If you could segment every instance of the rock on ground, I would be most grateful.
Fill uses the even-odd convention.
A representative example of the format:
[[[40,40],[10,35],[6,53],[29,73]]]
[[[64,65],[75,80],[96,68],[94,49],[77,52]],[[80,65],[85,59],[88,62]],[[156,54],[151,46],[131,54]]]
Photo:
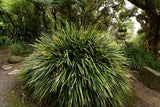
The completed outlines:
[[[138,79],[134,79],[131,84],[132,84],[132,88],[135,93],[136,96],[141,100],[139,104],[136,106],[134,107],[160,107],[160,92],[156,91],[158,90],[151,89],[146,86],[141,82],[138,80],[140,78],[138,74],[138,71],[136,75],[134,73],[134,77]]]
[[[10,69],[13,68],[12,64],[6,64],[8,65],[3,65],[2,67],[3,71],[4,69],[5,71]]]
[[[22,57],[18,56],[12,56],[7,60],[11,63],[17,63],[22,61],[24,59]]]
[[[11,71],[8,73],[9,76],[13,75],[17,75],[19,73],[19,69],[15,69]]]

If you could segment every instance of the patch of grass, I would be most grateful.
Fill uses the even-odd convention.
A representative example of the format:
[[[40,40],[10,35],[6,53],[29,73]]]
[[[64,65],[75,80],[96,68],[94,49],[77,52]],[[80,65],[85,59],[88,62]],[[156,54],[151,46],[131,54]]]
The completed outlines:
[[[14,55],[23,55],[21,56],[31,53],[33,51],[32,47],[28,45],[30,44],[27,43],[22,41],[19,41],[15,42],[10,45],[11,53]]]
[[[128,58],[129,64],[129,68],[131,69],[140,70],[142,67],[147,66],[157,71],[158,72],[160,72],[160,64],[157,62],[156,61],[151,54],[148,53],[141,48],[138,44],[132,42],[127,44],[129,45],[127,46],[126,46],[122,49],[124,49],[124,53],[127,58]]]
[[[6,37],[8,36],[0,36],[0,46],[8,46],[9,44],[10,39],[8,38]]]
[[[8,104],[8,106],[11,107],[34,107],[34,106],[26,104],[23,104],[22,99],[21,97],[15,94],[11,94],[10,92],[10,94],[7,98],[8,102],[7,100]]]
[[[27,97],[23,96],[22,95],[23,91],[22,93],[22,88],[18,85],[21,85],[17,82],[13,87],[14,88],[12,88],[7,92],[5,96],[6,96],[5,99],[5,100],[7,103],[7,107],[37,107],[31,99]]]
[[[138,99],[134,92],[133,93],[127,96],[126,97],[126,101],[124,105],[126,107],[136,107],[138,102],[140,101],[139,97]]]

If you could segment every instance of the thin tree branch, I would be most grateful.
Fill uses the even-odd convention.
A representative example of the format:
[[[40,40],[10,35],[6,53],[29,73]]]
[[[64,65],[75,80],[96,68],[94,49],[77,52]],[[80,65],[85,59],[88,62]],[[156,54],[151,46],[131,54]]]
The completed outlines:
[[[90,24],[92,25],[96,23],[103,15],[105,13],[106,9],[110,8],[114,8],[118,6],[124,2],[124,0],[121,0],[118,4],[110,6],[104,7],[104,8],[99,16],[97,16],[97,18]]]

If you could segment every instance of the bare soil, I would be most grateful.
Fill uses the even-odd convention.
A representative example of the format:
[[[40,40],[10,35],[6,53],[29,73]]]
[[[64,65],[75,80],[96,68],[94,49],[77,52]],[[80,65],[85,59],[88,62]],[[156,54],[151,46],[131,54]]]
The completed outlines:
[[[140,80],[141,80],[139,76],[137,70],[136,72],[131,74],[135,77],[132,82],[132,89],[134,92],[138,100],[135,105],[134,107],[160,107],[160,92],[156,90],[148,88],[148,87],[143,84]]]
[[[13,85],[15,82],[16,75],[15,77],[15,75],[9,76],[7,74],[15,69],[19,69],[22,68],[23,65],[20,63],[16,64],[13,64],[12,66],[13,68],[6,70],[6,71],[1,68],[0,69],[0,107],[7,107],[7,102],[3,100],[7,99],[6,98],[6,94]]]

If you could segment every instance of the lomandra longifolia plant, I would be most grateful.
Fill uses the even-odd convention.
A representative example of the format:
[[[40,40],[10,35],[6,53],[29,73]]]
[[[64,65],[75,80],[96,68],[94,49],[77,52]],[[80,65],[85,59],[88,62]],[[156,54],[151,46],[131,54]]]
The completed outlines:
[[[120,50],[112,43],[108,40],[107,36],[103,35],[99,33],[95,30],[90,28],[86,29],[82,27],[80,29],[76,29],[75,25],[70,26],[67,24],[65,28],[59,27],[57,31],[53,32],[53,35],[46,35],[39,40],[35,45],[36,50],[28,59],[27,63],[20,75],[25,91],[33,96],[37,100],[39,104],[43,105],[43,107],[90,107],[107,107],[112,106],[116,107],[120,106],[124,104],[126,95],[130,92],[128,74],[125,67],[126,63],[126,58],[122,55]]]

